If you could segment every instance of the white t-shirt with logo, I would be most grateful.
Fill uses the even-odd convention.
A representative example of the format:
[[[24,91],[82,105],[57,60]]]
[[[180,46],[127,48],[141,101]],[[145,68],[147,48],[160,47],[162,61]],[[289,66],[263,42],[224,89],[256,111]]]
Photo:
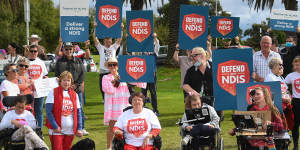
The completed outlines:
[[[34,117],[32,113],[26,110],[21,114],[16,114],[15,110],[11,110],[11,111],[6,112],[1,121],[0,126],[0,130],[2,130],[6,128],[14,128],[14,126],[11,122],[11,120],[15,120],[22,121],[26,122],[31,128],[35,129],[36,127],[36,122]]]
[[[48,73],[47,69],[43,61],[38,58],[37,57],[34,61],[30,61],[30,65],[28,69],[28,71],[26,75],[31,79],[36,80],[43,79],[43,76],[47,75]],[[40,98],[37,95],[36,91],[34,91],[34,98]]]
[[[109,60],[108,59],[112,57],[116,57],[116,53],[117,49],[121,46],[119,44],[115,43],[113,44],[108,48],[103,45],[99,43],[96,47],[99,53],[100,57],[99,69],[100,73],[102,73],[104,72],[101,72],[102,70],[105,71],[104,73],[109,72],[109,71],[104,65],[105,62]]]
[[[2,81],[0,88],[1,96],[1,101],[4,97],[2,93],[3,92],[5,91],[8,92],[8,96],[18,96],[19,93],[20,95],[20,91],[18,85],[10,81],[6,80]]]
[[[288,84],[292,84],[292,93],[293,91],[292,97],[295,98],[300,98],[300,73],[296,72],[291,72],[293,73],[288,74],[286,78],[285,77],[285,82]]]
[[[63,102],[62,109],[61,126],[61,133],[64,134],[69,135],[73,135],[74,133],[73,131],[74,121],[73,117],[74,119],[73,110],[74,112],[73,104],[67,91],[64,90],[63,93]],[[48,95],[46,100],[46,104],[49,103],[54,103],[54,90],[51,90]],[[81,108],[80,107],[80,104],[79,99],[77,93],[76,95],[77,109]],[[52,135],[62,135],[59,133],[54,133],[50,128],[49,130],[49,134]]]
[[[153,111],[149,109],[143,108],[142,112],[138,114],[135,114],[132,109],[125,111],[118,119],[115,125],[115,127],[116,127],[124,131],[125,135],[125,142],[128,144],[138,147],[142,146],[143,142],[143,141],[148,134],[149,134],[152,129],[161,129],[161,127],[159,121],[157,117],[153,112]],[[153,145],[153,139],[152,139],[150,140],[149,141],[149,145]]]
[[[288,88],[283,77],[275,75],[276,74],[271,73],[267,75],[264,81],[264,82],[279,81],[281,82],[281,90],[282,92],[286,92]]]

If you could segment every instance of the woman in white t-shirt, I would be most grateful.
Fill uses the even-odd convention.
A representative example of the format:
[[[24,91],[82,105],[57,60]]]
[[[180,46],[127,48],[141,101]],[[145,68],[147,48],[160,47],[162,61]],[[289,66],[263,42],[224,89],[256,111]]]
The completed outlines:
[[[18,74],[18,70],[16,68],[16,64],[14,64],[10,63],[6,65],[3,70],[6,77],[6,80],[2,81],[0,88],[1,96],[1,109],[3,109],[2,100],[4,97],[9,96],[17,96],[21,93],[20,92],[19,88],[17,84]]]
[[[46,114],[47,118],[46,121],[46,125],[49,130],[49,136],[53,150],[70,150],[74,136],[75,135],[79,137],[83,136],[82,129],[81,112],[79,99],[77,93],[70,88],[74,83],[74,81],[71,73],[67,71],[63,71],[59,77],[59,87],[55,88],[51,91],[49,93],[46,100]]]
[[[153,138],[158,135],[161,129],[161,127],[159,121],[157,117],[153,112],[152,110],[145,108],[144,107],[145,102],[145,98],[141,92],[136,92],[131,95],[129,99],[129,103],[132,104],[133,109],[130,109],[124,112],[118,119],[113,129],[114,133],[117,138],[123,138],[123,133],[125,137],[125,143],[124,150],[138,149],[143,150],[152,150],[153,148]]]
[[[285,77],[285,82],[292,85],[292,103],[294,114],[294,127],[292,131],[293,142],[294,144],[294,149],[298,149],[299,130],[300,120],[300,57],[296,57],[293,61],[293,66],[294,72],[291,73],[287,75],[286,79]]]

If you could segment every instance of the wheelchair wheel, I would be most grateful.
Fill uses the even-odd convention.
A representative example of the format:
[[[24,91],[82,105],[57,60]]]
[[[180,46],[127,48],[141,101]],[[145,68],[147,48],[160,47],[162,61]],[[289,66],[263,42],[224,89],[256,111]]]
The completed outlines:
[[[224,141],[222,137],[221,136],[218,140],[217,145],[217,150],[224,150]]]

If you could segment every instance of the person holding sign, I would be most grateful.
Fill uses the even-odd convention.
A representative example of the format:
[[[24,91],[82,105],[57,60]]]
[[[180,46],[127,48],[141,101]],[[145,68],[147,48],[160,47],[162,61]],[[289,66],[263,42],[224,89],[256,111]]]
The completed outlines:
[[[286,76],[285,81],[288,85],[292,85],[292,103],[294,115],[294,126],[292,132],[293,141],[294,145],[294,150],[298,150],[299,129],[300,123],[300,87],[299,89],[300,83],[300,57],[298,56],[293,60],[293,64],[294,72],[291,73]]]
[[[274,57],[281,59],[280,55],[277,53],[273,51],[271,51],[272,41],[271,37],[269,36],[263,36],[261,39],[260,44],[261,50],[254,53],[253,58],[253,66],[254,72],[252,73],[252,77],[255,81],[259,82],[263,82],[268,74],[272,72],[271,71],[268,65],[268,62]]]
[[[179,65],[181,73],[181,87],[180,85],[181,89],[183,86],[184,78],[186,74],[186,71],[194,64],[193,60],[191,56],[192,50],[187,50],[186,53],[188,55],[184,56],[178,56],[180,50],[179,49],[179,45],[177,42],[176,46],[176,50],[174,51],[173,58]],[[183,89],[184,97],[184,98],[189,94],[187,93],[186,93]]]
[[[210,97],[209,100],[213,95],[212,72],[212,67],[211,63],[207,60],[207,54],[204,50],[204,49],[200,47],[197,47],[192,50],[192,54],[191,55],[194,62],[195,62],[193,66],[188,69],[184,79],[183,90],[191,95],[197,95],[201,97],[205,96],[206,97]],[[213,106],[212,101],[208,100],[210,101],[205,103],[207,103]]]
[[[125,143],[124,150],[154,150],[153,145],[153,138],[157,136],[160,132],[161,128],[161,126],[157,117],[150,109],[144,108],[145,102],[145,98],[143,94],[139,92],[135,92],[130,96],[129,101],[133,108],[125,111],[118,119],[113,129],[115,136],[120,139],[125,138]]]
[[[108,60],[108,59],[112,57],[116,57],[116,52],[117,50],[120,46],[122,39],[122,33],[120,38],[116,39],[114,44],[112,44],[112,38],[108,37],[103,39],[104,45],[101,44],[96,36],[95,30],[93,34],[94,43],[99,53],[100,58],[99,69],[100,76],[99,77],[99,84],[100,92],[102,93],[102,97],[104,101],[105,99],[105,95],[102,86],[102,82],[103,76],[109,74],[109,69],[104,65]],[[97,24],[95,21],[94,25],[94,29],[96,28]],[[121,28],[123,28],[123,24],[121,24]]]
[[[30,61],[27,76],[34,81],[35,80],[39,80],[45,78],[47,78],[48,72],[46,67],[43,61],[38,58],[38,46],[36,45],[31,45],[29,48],[29,53],[27,57]],[[43,107],[44,97],[40,97],[38,96],[36,91],[34,91],[34,103],[35,117],[38,123],[38,125],[41,129],[43,126]]]
[[[116,58],[113,57],[108,59],[109,60],[105,62],[104,66],[110,70],[110,74],[108,74],[103,77],[102,84],[103,90],[105,94],[104,113],[104,125],[108,125],[107,132],[107,149],[111,149],[112,147],[113,133],[113,128],[117,120],[122,113],[124,108],[128,107],[129,106],[128,99],[130,95],[127,85],[125,82],[119,82],[120,78],[119,74],[118,73],[118,62]]]
[[[74,82],[71,72],[65,71],[59,75],[59,87],[55,88],[51,91],[49,93],[46,100],[46,117],[47,115],[46,125],[49,130],[49,136],[53,150],[70,150],[71,148],[72,142],[74,138],[74,134],[79,137],[82,137],[83,134],[81,130],[82,130],[81,111],[81,107],[78,94],[73,90],[72,86]]]

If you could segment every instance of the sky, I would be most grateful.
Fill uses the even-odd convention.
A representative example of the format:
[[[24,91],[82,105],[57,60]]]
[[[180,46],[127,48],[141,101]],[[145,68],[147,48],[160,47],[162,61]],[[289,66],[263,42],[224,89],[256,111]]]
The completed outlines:
[[[253,9],[255,8],[250,8],[247,3],[247,0],[220,0],[220,3],[224,11],[231,12],[232,17],[240,17],[240,28],[244,31],[249,28],[251,28],[252,24],[259,23],[260,23],[270,16],[270,10],[268,9],[263,10],[265,11],[259,10],[257,11]],[[159,14],[157,12],[157,8],[161,6],[161,0],[154,0],[154,1],[151,7],[145,8],[143,9],[152,10],[155,14]],[[280,9],[284,10],[284,6],[281,2],[281,0],[274,0],[273,10],[274,9]],[[130,11],[130,4],[124,4],[123,9],[123,15],[125,18],[126,11]],[[94,7],[95,3],[91,0],[89,0],[90,2],[90,7]],[[53,0],[56,6],[59,4],[59,0]],[[164,0],[164,3],[168,3],[170,1],[168,0]]]

